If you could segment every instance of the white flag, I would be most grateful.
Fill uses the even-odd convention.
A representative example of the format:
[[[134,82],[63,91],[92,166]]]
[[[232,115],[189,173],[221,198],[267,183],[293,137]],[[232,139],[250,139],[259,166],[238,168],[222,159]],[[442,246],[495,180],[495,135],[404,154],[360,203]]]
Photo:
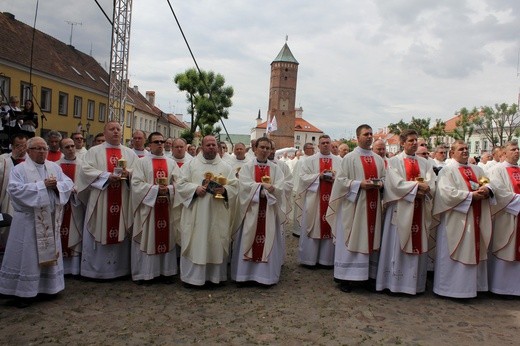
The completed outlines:
[[[273,132],[277,130],[277,122],[275,117],[273,115],[273,119],[272,117],[271,122],[268,123],[267,128],[267,132],[269,133]]]

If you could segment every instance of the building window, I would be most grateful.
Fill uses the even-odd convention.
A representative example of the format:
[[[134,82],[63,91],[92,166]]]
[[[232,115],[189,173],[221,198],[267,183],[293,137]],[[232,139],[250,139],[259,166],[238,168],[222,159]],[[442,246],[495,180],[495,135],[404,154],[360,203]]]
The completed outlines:
[[[143,128],[143,118],[141,117],[139,121],[139,129],[142,130]]]
[[[95,101],[93,100],[88,100],[87,103],[87,120],[94,120],[95,105]]]
[[[73,116],[79,118],[81,118],[82,114],[82,98],[78,96],[74,96],[74,101]]]
[[[21,86],[20,95],[21,95],[20,100],[21,105],[19,106],[23,106],[23,105],[26,100],[32,100],[32,89],[29,83],[21,82]]]
[[[488,142],[489,141],[485,140],[483,142],[483,150],[488,150]]]
[[[100,103],[99,106],[99,115],[98,120],[101,122],[105,122],[106,110],[106,104],[102,103]]]
[[[131,127],[132,121],[132,113],[131,111],[127,111],[127,120],[126,118],[127,122],[126,125],[129,129]]]
[[[296,140],[300,140],[300,135],[296,135]]]
[[[41,90],[40,107],[42,111],[45,111],[50,112],[51,110],[52,90],[51,89],[43,88],[42,86]]]
[[[148,119],[145,119],[145,125],[143,130],[146,131],[148,127]]]
[[[59,92],[59,109],[58,111],[60,115],[67,115],[68,113],[68,95],[67,93]]]
[[[10,78],[2,76],[0,76],[0,87],[2,91],[2,93],[0,93],[0,99],[2,102],[3,103],[8,103],[10,95]],[[5,95],[5,100],[4,98]]]

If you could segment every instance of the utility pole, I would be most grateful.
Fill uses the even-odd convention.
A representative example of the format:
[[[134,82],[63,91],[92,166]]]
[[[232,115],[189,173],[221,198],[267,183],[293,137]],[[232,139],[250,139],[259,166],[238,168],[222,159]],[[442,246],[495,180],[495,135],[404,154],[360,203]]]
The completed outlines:
[[[73,29],[74,26],[77,25],[82,25],[82,23],[81,22],[77,22],[69,21],[67,19],[66,23],[68,23],[71,27],[71,29],[69,41],[69,45],[72,46]]]

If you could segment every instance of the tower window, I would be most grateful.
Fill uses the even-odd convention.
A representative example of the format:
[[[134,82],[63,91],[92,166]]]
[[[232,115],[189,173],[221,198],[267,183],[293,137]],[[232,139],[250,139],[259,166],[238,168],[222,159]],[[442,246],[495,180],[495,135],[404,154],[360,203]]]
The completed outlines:
[[[288,72],[288,70],[289,69],[285,68],[285,72]]]
[[[287,76],[286,77],[285,75],[284,80],[287,80]]]

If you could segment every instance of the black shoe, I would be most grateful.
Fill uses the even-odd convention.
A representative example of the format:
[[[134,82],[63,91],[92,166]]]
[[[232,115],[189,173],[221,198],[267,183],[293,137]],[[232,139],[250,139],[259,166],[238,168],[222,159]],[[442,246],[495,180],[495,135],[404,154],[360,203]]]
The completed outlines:
[[[347,293],[351,293],[352,291],[352,287],[350,283],[351,282],[343,282],[339,284],[339,289],[343,292]]]
[[[12,306],[14,306],[20,309],[24,309],[25,308],[30,307],[33,301],[31,298],[17,298],[12,302]]]
[[[376,287],[376,283],[375,279],[370,279],[364,283],[364,286],[366,290],[370,292],[375,293],[377,292]]]
[[[173,276],[161,276],[161,280],[163,284],[169,285],[174,284],[175,281]]]
[[[134,283],[140,286],[149,286],[151,284],[151,280],[135,280]]]
[[[292,233],[293,236],[297,238],[300,238],[300,235],[296,233]]]

